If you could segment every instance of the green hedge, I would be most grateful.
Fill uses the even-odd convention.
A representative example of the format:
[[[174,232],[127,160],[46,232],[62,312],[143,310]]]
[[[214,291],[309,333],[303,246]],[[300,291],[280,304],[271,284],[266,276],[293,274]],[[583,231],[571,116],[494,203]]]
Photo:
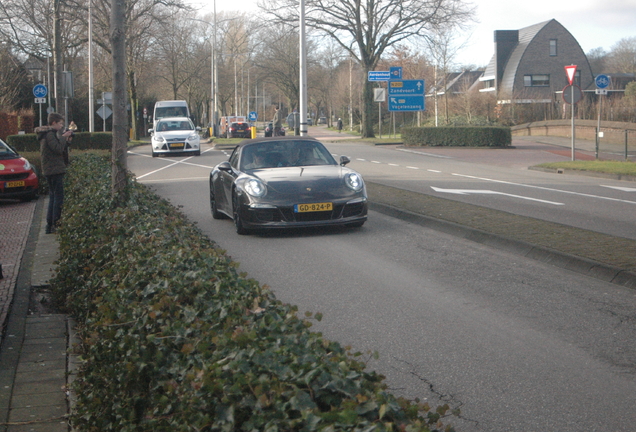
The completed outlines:
[[[56,299],[80,322],[81,368],[74,387],[78,400],[71,422],[80,431],[402,431],[453,430],[439,420],[449,414],[448,405],[432,410],[427,405],[398,398],[387,392],[382,376],[366,370],[361,356],[309,329],[312,320],[320,320],[320,314],[297,317],[297,308],[277,301],[269,289],[235,270],[238,266],[173,207],[141,185],[131,182],[127,208],[111,209],[110,164],[103,158],[88,154],[77,157],[67,175],[64,213],[59,233],[61,255],[52,285]]]
[[[108,132],[98,132],[94,133],[86,132],[76,132],[71,145],[71,149],[84,150],[110,150],[112,147],[112,133]],[[36,134],[24,134],[20,135],[12,135],[8,136],[6,142],[20,153],[40,151],[40,146]]]
[[[495,127],[409,127],[402,129],[402,138],[405,145],[412,146],[451,146],[474,147],[505,147],[511,145],[512,139],[510,128]]]

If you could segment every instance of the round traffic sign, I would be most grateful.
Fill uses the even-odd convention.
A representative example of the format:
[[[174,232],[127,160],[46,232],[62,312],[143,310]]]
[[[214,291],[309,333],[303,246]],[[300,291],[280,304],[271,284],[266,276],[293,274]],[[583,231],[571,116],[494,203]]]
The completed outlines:
[[[604,74],[601,74],[596,76],[595,81],[596,87],[600,89],[604,89],[608,87],[610,85],[611,81],[610,77],[609,76]]]
[[[251,112],[249,112],[248,117],[250,121],[256,121],[257,119],[257,112],[253,111]]]
[[[36,98],[45,98],[48,93],[47,87],[45,85],[41,84],[36,84],[33,89],[33,93]]]
[[[576,85],[568,85],[563,90],[563,98],[565,103],[572,104],[576,104],[582,99],[583,93],[580,87]]]

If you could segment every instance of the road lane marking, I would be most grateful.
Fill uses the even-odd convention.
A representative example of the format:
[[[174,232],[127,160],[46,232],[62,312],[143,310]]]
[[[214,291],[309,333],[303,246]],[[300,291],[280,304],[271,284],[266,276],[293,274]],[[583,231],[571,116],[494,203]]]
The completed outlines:
[[[615,186],[603,185],[599,185],[602,187],[610,188],[623,191],[626,192],[636,192],[636,188],[623,187]]]
[[[148,180],[138,181],[138,183],[148,184],[153,183],[167,183],[172,182],[193,181],[207,180],[210,178],[208,177],[193,177],[191,178],[184,178],[168,179],[164,179]]]
[[[583,193],[576,192],[544,187],[538,186],[529,185],[506,181],[499,180],[459,174],[455,173],[452,173],[453,176],[456,176],[486,181],[504,184],[519,186],[536,189],[567,194],[586,197],[593,198],[601,199],[611,201],[619,202],[636,205],[636,201],[625,200]]]
[[[560,203],[533,198],[489,190],[482,190],[460,189],[447,189],[439,188],[431,186],[432,189],[437,192],[463,195],[478,194],[483,194],[500,195],[512,197],[527,200],[535,201],[548,204],[555,205],[564,205],[564,203]]]
[[[438,158],[453,159],[453,157],[441,155],[427,153],[419,151],[404,149],[397,148],[396,150],[404,152],[411,153],[428,156]]]
[[[427,171],[435,173],[442,173],[442,171],[430,169],[427,169]]]
[[[408,169],[419,170],[419,169],[418,167],[410,166],[405,167]]]

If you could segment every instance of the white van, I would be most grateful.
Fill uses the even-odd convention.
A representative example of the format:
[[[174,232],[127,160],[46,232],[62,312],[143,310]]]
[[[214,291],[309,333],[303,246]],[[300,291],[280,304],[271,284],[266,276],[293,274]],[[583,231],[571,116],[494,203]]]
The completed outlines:
[[[155,123],[162,118],[169,117],[186,117],[190,118],[190,114],[186,100],[167,100],[165,101],[157,101],[155,104],[153,116],[153,122]]]

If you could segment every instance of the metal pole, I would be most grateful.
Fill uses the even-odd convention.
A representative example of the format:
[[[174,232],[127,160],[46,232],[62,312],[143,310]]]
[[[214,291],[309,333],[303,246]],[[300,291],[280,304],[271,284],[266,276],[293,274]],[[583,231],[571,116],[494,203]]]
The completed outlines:
[[[217,133],[217,127],[218,119],[217,121],[218,107],[218,103],[217,99],[218,91],[218,70],[215,57],[216,57],[216,50],[217,28],[216,1],[216,0],[214,0],[213,4],[214,10],[214,32],[213,37],[214,77],[214,103],[213,126],[213,132],[216,137]]]
[[[602,96],[600,93],[599,96],[598,121],[596,139],[596,145],[595,158],[598,159],[598,158],[600,143],[601,119],[602,101]]]
[[[625,151],[624,155],[626,162],[628,159],[628,130],[626,130],[625,129],[624,134]]]
[[[575,162],[575,131],[574,110],[574,92],[572,88],[571,119],[571,134],[572,138],[571,147],[571,160]]]
[[[89,0],[88,5],[88,53],[89,95],[88,94],[89,102],[89,132],[95,132],[95,121],[94,94],[93,64],[92,41],[92,0]]]
[[[300,119],[300,136],[307,136],[307,113],[308,109],[307,104],[307,83],[306,60],[306,46],[305,23],[305,0],[300,0],[300,54],[300,99],[299,103]]]
[[[381,131],[382,118],[381,111],[381,102],[378,103],[379,113],[379,138],[382,138]]]
[[[349,73],[350,71],[349,102],[349,113],[350,131],[353,131],[353,108],[352,87],[352,71],[353,69],[352,56],[350,56],[350,68]]]

